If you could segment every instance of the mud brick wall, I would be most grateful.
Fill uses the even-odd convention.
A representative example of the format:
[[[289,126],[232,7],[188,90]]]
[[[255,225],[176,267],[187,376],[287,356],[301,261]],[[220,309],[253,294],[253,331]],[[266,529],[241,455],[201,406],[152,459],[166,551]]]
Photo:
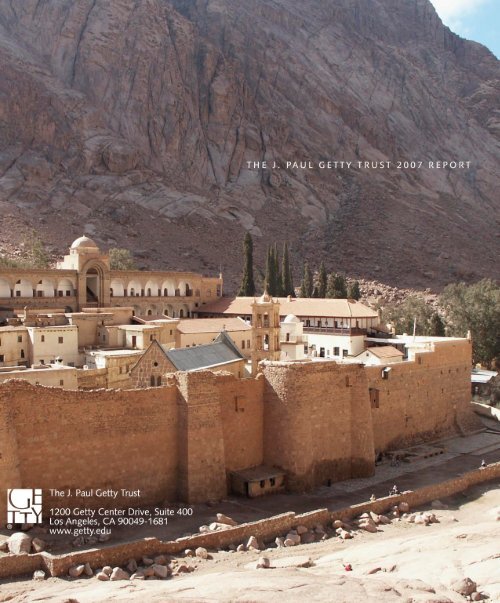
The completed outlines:
[[[89,489],[104,488],[141,490],[141,499],[121,498],[71,498],[71,506],[83,505],[87,507],[112,506],[136,506],[154,503],[166,499],[177,499],[178,431],[178,415],[177,392],[175,387],[123,391],[107,390],[83,391],[67,391],[56,388],[38,387],[19,381],[0,386],[0,415],[1,445],[0,472],[2,489],[17,486],[42,488],[44,492],[44,517],[51,505],[64,506],[64,499],[50,497],[49,489]],[[4,512],[0,517],[1,524],[5,516]]]
[[[324,484],[329,480],[335,481],[372,474],[374,468],[373,441],[370,406],[365,374],[359,365],[342,365],[332,362],[289,364],[282,363],[274,364],[264,363],[265,388],[264,395],[264,459],[267,464],[279,466],[287,471],[289,490],[300,491]]]
[[[256,379],[249,379],[241,380],[229,375],[217,375],[216,381],[221,409],[226,471],[238,470],[263,464],[264,402],[263,398],[264,380],[262,376]]]
[[[391,370],[387,379],[382,379],[382,367],[366,367],[368,387],[379,390],[379,408],[372,408],[373,426],[375,449],[381,451],[391,448],[407,446],[419,441],[436,439],[448,433],[466,432],[481,426],[471,410],[470,397],[471,342],[464,340],[458,341],[436,342],[434,352],[417,354],[415,361],[389,365]]]
[[[222,499],[227,494],[224,446],[221,411],[218,388],[215,374],[207,371],[202,372],[177,373],[179,396],[179,427],[177,436],[179,444],[179,493],[181,499],[193,503]]]

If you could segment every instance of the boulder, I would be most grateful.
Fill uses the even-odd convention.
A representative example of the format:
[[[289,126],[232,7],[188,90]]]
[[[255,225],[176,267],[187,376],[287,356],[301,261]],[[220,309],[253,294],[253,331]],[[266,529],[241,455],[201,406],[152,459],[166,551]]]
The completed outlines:
[[[296,529],[296,533],[301,536],[301,535],[306,533],[308,532],[308,528],[302,525],[299,525]]]
[[[110,578],[111,581],[129,580],[130,578],[130,574],[126,571],[119,567],[115,567],[112,571]]]
[[[42,570],[36,570],[33,575],[33,580],[40,581],[46,580],[45,579],[46,575],[44,571]]]
[[[104,566],[101,571],[107,575],[108,577],[111,576],[113,569],[111,566]]]
[[[167,565],[169,560],[168,559],[165,555],[159,555],[154,557],[154,564],[159,565]]]
[[[398,508],[401,513],[408,513],[410,510],[409,504],[407,502],[403,501],[399,503]]]
[[[176,575],[177,575],[181,573],[187,573],[191,571],[191,566],[185,563],[181,563],[175,568],[174,573]]]
[[[145,577],[143,573],[139,572],[134,572],[136,573],[132,573],[130,577],[130,580],[145,580]]]
[[[128,562],[126,566],[127,571],[128,571],[132,574],[134,574],[136,572],[137,572],[138,567],[137,563],[135,559],[131,558]]]
[[[340,529],[339,536],[340,538],[344,540],[348,539],[352,539],[352,534],[349,532],[343,529]]]
[[[275,542],[276,546],[279,548],[285,547],[284,546],[284,539],[281,537],[276,537]]]
[[[302,534],[301,537],[301,543],[304,544],[310,544],[316,541],[316,535],[312,532],[307,532]]]
[[[144,568],[144,570],[141,570],[141,573],[147,578],[153,577],[155,572],[152,566],[147,566],[149,567]]]
[[[467,577],[466,577],[452,584],[451,589],[465,597],[472,595],[477,589],[477,585],[474,581]]]
[[[301,542],[301,536],[294,531],[290,531],[286,536],[285,541],[285,546],[287,546],[286,543],[288,541],[292,541],[294,546],[295,545],[299,545]]]
[[[284,541],[284,547],[290,547],[295,546],[295,542],[293,540],[286,538]]]
[[[369,512],[371,513],[369,514],[372,521],[377,525],[380,523],[380,515],[377,514],[373,512]]]
[[[208,552],[206,548],[202,547],[197,547],[195,551],[195,556],[202,559],[207,559],[208,557]]]
[[[37,553],[44,551],[46,548],[46,543],[45,541],[41,539],[36,537],[35,539],[34,537],[31,544],[34,552]]]
[[[154,575],[161,579],[166,579],[168,576],[169,572],[168,568],[164,565],[159,564],[155,564],[152,566],[153,572],[154,570]]]
[[[263,568],[269,568],[270,566],[270,562],[269,558],[265,557],[260,557],[256,565],[257,570],[258,569]]]
[[[146,566],[150,566],[154,564],[154,560],[151,558],[147,557],[143,556],[145,557],[142,557],[142,564]]]
[[[238,524],[235,520],[221,513],[217,513],[216,517],[216,521],[221,524],[225,524],[229,526],[237,526]]]
[[[333,523],[333,528],[337,529],[339,528],[343,528],[344,526],[343,522],[342,521],[337,519]]]
[[[237,546],[236,551],[239,552],[245,552],[246,550],[246,548],[244,544],[241,544]]]
[[[379,516],[380,522],[380,524],[384,524],[384,525],[388,524],[392,523],[391,522],[390,518],[385,515],[381,515]]]
[[[86,576],[91,577],[95,574],[94,573],[89,563],[88,562],[84,564],[84,572],[83,572]]]
[[[251,536],[248,540],[246,544],[246,549],[248,550],[253,548],[254,549],[259,550],[260,548],[257,538],[255,536]]]
[[[185,549],[184,554],[187,557],[194,557],[195,555],[194,551],[191,549]]]
[[[109,581],[109,579],[110,579],[108,575],[102,571],[97,573],[96,578],[101,581]]]
[[[80,577],[84,571],[85,567],[85,565],[83,564],[79,564],[81,565],[71,566],[68,571],[69,576],[75,578]]]
[[[8,547],[9,552],[13,554],[29,554],[31,549],[32,539],[26,534],[22,532],[16,532],[11,535],[7,541]]]
[[[363,521],[359,523],[359,528],[363,530],[368,532],[375,533],[377,532],[377,528],[375,524],[372,522],[367,521]]]

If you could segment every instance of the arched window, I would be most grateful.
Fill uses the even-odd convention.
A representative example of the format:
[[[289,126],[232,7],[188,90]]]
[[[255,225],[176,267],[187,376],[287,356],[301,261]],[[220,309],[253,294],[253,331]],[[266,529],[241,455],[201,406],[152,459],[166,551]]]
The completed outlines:
[[[147,296],[151,296],[151,288],[148,288],[147,291]]]
[[[110,288],[110,297],[113,297],[113,288]]]
[[[158,376],[156,380],[156,384],[157,386],[161,386],[162,380],[161,376]]]
[[[156,381],[155,376],[151,375],[150,379],[150,383],[151,387],[155,387]]]
[[[163,289],[163,294],[164,296],[168,296],[168,289],[166,288]]]
[[[184,317],[184,312],[182,308],[179,312],[179,317],[182,318]]]

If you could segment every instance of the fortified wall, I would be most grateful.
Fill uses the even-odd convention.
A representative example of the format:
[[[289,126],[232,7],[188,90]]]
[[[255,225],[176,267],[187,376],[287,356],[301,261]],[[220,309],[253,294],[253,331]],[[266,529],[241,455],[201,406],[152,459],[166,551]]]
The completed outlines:
[[[8,381],[0,385],[0,489],[20,487],[44,489],[44,506],[61,505],[63,499],[50,497],[50,490],[140,489],[142,495],[137,506],[177,500],[193,503],[219,499],[227,495],[229,472],[263,465],[278,467],[286,472],[288,490],[300,492],[333,481],[373,474],[375,452],[476,428],[470,404],[470,343],[464,340],[435,343],[435,351],[417,355],[415,361],[395,364],[386,378],[382,368],[332,362],[262,363],[262,372],[254,379],[239,379],[233,376],[208,372],[178,373],[170,376],[162,387],[137,390],[72,391],[31,385],[22,381]],[[107,506],[134,506],[132,499],[119,497],[115,500],[90,496],[70,501],[88,508]],[[4,494],[0,497],[0,526],[6,516],[6,498]]]

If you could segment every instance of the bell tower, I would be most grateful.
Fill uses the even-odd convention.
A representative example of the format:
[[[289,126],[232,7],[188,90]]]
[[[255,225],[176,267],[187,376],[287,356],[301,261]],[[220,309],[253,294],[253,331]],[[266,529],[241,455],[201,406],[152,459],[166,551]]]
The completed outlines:
[[[253,347],[251,356],[252,364],[252,374],[255,375],[258,369],[258,363],[262,360],[280,360],[280,306],[279,301],[275,300],[265,291],[261,297],[255,300],[252,305],[252,325]]]

